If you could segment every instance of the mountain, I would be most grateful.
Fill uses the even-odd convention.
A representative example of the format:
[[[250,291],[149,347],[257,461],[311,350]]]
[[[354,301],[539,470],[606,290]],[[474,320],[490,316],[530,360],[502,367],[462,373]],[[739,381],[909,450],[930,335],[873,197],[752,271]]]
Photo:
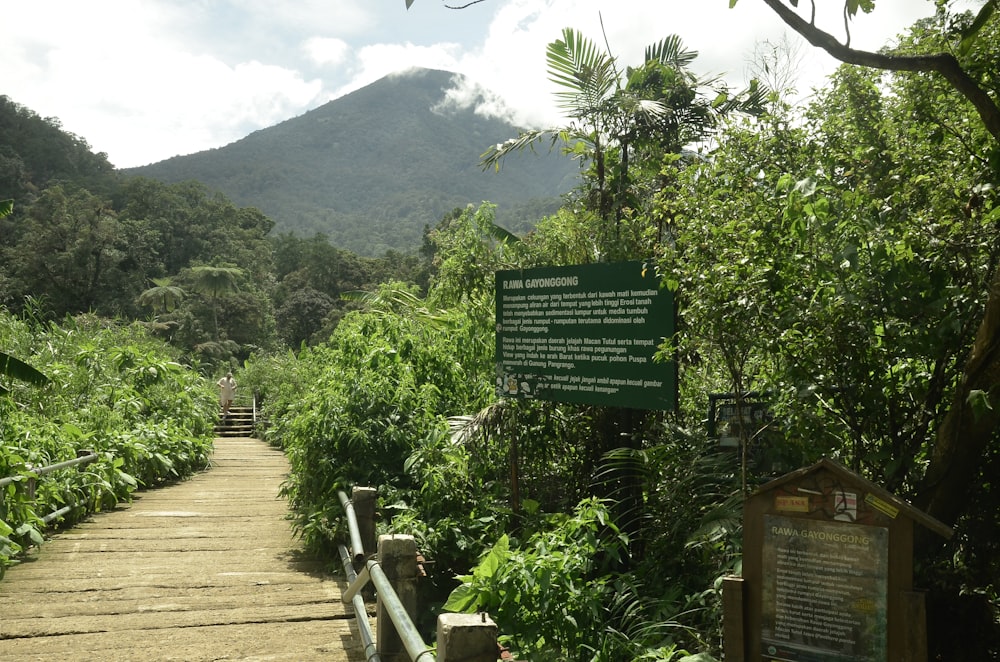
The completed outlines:
[[[387,249],[406,251],[420,247],[424,226],[433,226],[454,208],[488,201],[497,204],[497,223],[517,233],[528,229],[542,216],[559,208],[559,198],[577,183],[578,170],[574,161],[546,148],[508,158],[500,172],[481,171],[479,157],[490,146],[518,135],[519,129],[505,121],[484,117],[471,110],[444,110],[441,103],[456,74],[438,70],[417,69],[393,75],[285,122],[259,131],[226,146],[122,171],[170,183],[193,179],[225,194],[238,205],[258,207],[275,222],[274,233],[293,232],[304,237],[324,232],[336,246],[364,255],[383,255]]]

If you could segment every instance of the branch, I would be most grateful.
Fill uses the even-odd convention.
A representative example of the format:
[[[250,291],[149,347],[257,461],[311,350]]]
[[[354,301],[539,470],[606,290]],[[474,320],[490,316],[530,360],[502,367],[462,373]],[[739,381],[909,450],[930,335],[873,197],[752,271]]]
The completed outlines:
[[[957,59],[948,52],[928,55],[891,55],[853,49],[839,42],[836,38],[804,20],[780,0],[763,0],[784,22],[814,46],[822,49],[839,61],[850,64],[872,68],[894,71],[936,72],[942,75],[954,89],[967,99],[975,108],[988,132],[1000,143],[1000,108],[984,89],[963,69]]]

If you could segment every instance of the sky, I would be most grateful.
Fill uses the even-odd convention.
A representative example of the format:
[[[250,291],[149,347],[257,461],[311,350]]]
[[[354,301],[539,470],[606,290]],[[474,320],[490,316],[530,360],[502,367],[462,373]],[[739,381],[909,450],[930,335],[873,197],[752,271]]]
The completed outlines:
[[[134,167],[221,146],[304,113],[389,75],[416,66],[458,72],[502,100],[502,108],[482,108],[483,112],[502,113],[521,127],[536,128],[566,125],[554,103],[555,86],[546,79],[545,48],[567,28],[578,30],[597,44],[607,47],[623,66],[641,64],[644,48],[674,34],[699,54],[691,68],[702,77],[721,77],[735,89],[748,79],[748,64],[762,44],[786,41],[798,50],[799,97],[822,84],[838,63],[794,35],[760,0],[740,0],[732,10],[727,0],[485,0],[461,10],[447,9],[444,0],[415,0],[408,11],[402,0],[103,0],[0,0],[4,36],[0,52],[0,93],[45,118],[57,118],[63,129],[80,136],[118,168]],[[875,13],[858,15],[851,25],[851,45],[873,50],[887,44],[919,18],[933,14],[932,0],[878,0]],[[817,23],[842,39],[843,19],[819,13]],[[844,6],[840,0],[816,0],[823,7]],[[454,90],[454,99],[468,98],[467,90]]]

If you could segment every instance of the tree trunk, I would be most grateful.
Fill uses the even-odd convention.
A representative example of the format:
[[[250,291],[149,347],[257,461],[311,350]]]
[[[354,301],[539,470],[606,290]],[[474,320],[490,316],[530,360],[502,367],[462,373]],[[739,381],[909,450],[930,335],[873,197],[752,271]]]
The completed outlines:
[[[951,406],[938,431],[928,467],[917,502],[926,512],[946,524],[953,525],[966,509],[970,495],[970,487],[976,483],[984,451],[1000,426],[1000,402],[995,402],[1000,387],[1000,267],[993,276],[985,311]],[[989,398],[990,407],[974,410],[969,397],[976,391],[983,391]],[[917,541],[924,549],[933,544],[922,531]]]

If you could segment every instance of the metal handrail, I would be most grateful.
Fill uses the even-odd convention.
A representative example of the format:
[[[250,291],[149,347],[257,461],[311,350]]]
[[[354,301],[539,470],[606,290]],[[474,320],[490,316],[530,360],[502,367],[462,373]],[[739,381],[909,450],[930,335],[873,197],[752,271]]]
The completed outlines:
[[[344,545],[338,545],[343,563],[348,576],[349,585],[342,597],[343,602],[354,604],[356,620],[363,637],[366,629],[370,632],[367,615],[361,595],[361,590],[370,582],[374,584],[380,600],[412,662],[437,662],[432,649],[425,643],[380,565],[377,559],[368,559],[360,573],[355,573],[352,561],[359,561],[365,559],[365,555],[355,512],[351,501],[343,491],[339,491],[338,496],[345,510],[353,553],[353,559]]]
[[[338,491],[338,497],[343,508],[347,519],[351,548],[354,552],[354,556],[353,561],[356,566],[360,566],[364,562],[365,554],[355,511],[353,504],[349,497],[342,491]]]
[[[377,559],[368,559],[365,568],[345,594],[345,600],[348,595],[352,596],[362,588],[370,581],[374,584],[385,610],[396,629],[398,635],[412,662],[436,662],[436,658],[433,652],[425,643],[381,567]]]
[[[25,479],[31,481],[38,477],[63,469],[71,468],[79,465],[88,464],[97,460],[99,456],[92,452],[85,452],[76,458],[41,467],[27,467],[27,472],[34,475],[19,475],[0,478],[0,488]],[[62,507],[41,518],[42,522],[47,525],[71,511],[76,504],[71,504]]]
[[[91,452],[73,459],[41,467],[27,467],[27,471],[37,476],[41,476],[58,470],[92,462],[98,459],[98,455]],[[22,474],[17,476],[12,476],[0,478],[0,488],[29,477]]]
[[[353,606],[360,635],[365,652],[366,660],[370,662],[382,662],[376,648],[375,638],[372,632],[370,623],[367,617],[367,610],[362,595],[357,591],[350,599]],[[338,548],[349,584],[353,585],[357,578],[357,574],[354,569],[350,554],[344,545],[339,545]]]

